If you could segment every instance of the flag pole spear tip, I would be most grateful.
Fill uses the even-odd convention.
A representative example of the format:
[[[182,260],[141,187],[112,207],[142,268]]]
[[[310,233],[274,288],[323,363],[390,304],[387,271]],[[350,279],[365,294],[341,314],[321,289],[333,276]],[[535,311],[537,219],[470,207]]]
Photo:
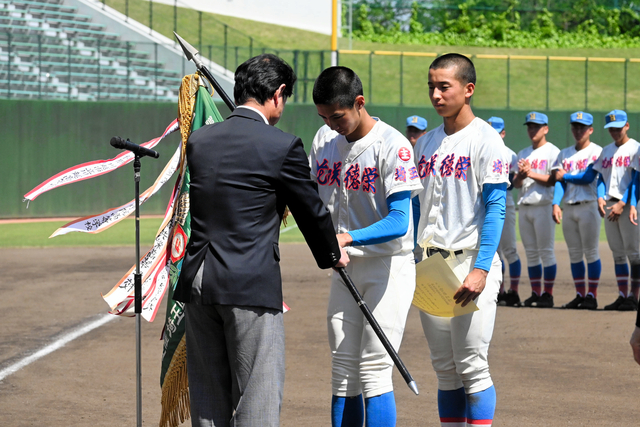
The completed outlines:
[[[196,49],[180,36],[175,32],[173,32],[181,47],[187,59],[193,61],[199,70],[202,64],[198,57],[199,51]]]

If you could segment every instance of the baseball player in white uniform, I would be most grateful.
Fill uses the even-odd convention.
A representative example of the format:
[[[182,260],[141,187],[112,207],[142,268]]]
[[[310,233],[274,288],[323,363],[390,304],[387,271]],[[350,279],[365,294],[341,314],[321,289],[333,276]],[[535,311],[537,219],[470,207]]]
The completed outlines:
[[[495,410],[496,394],[489,370],[487,356],[496,314],[496,301],[501,279],[501,264],[496,252],[504,222],[506,190],[508,183],[508,168],[504,143],[498,134],[487,122],[474,116],[470,106],[470,100],[475,88],[475,69],[470,59],[458,54],[447,54],[436,59],[430,66],[428,79],[430,100],[445,122],[418,140],[415,149],[417,166],[424,188],[419,194],[421,208],[417,241],[424,249],[424,256],[443,256],[462,284],[453,298],[463,306],[474,300],[480,311],[452,318],[437,317],[421,312],[421,320],[431,353],[432,364],[438,379],[438,410],[442,426],[491,425]]]
[[[518,153],[518,171],[514,179],[514,187],[520,188],[519,209],[519,230],[527,258],[528,270],[532,291],[531,296],[523,302],[525,307],[541,307],[548,308],[553,307],[553,287],[557,270],[554,249],[555,225],[552,216],[552,205],[554,189],[554,181],[551,171],[552,167],[556,160],[560,150],[554,145],[545,139],[549,129],[547,115],[537,112],[530,112],[526,117],[527,133],[533,144]],[[544,272],[544,292],[542,292],[541,280]]]
[[[521,272],[521,262],[517,251],[516,238],[516,214],[515,203],[512,195],[508,192],[506,198],[506,211],[504,225],[499,245],[497,250],[502,263],[502,270],[503,278],[498,296],[498,305],[503,306],[512,306],[517,307],[521,306],[521,302],[518,292],[518,288]],[[512,150],[505,146],[507,154],[510,185],[507,190],[509,191],[513,189],[511,182],[517,170],[517,154]],[[502,118],[493,116],[486,120],[499,134],[504,139],[506,135],[505,124]],[[510,285],[509,290],[505,293],[504,286],[505,259],[509,267]]]
[[[588,309],[595,310],[597,306],[597,289],[601,272],[601,263],[598,250],[601,221],[597,202],[599,185],[604,189],[602,180],[593,180],[590,184],[583,185],[561,181],[567,174],[575,175],[583,172],[599,158],[602,151],[600,146],[590,141],[590,136],[593,132],[593,115],[579,111],[570,115],[571,129],[576,145],[561,150],[553,167],[556,177],[553,205],[553,218],[556,223],[561,223],[570,258],[572,275],[576,291],[576,298],[561,307],[569,309]],[[586,288],[585,275],[588,271],[588,292]],[[560,206],[560,201],[564,201],[562,210]],[[586,269],[583,258],[588,262]]]
[[[614,141],[603,148],[601,155],[594,164],[583,173],[575,176],[564,175],[565,182],[587,183],[594,180],[598,171],[602,176],[605,188],[598,200],[598,206],[601,216],[605,217],[605,231],[610,249],[613,253],[619,296],[614,302],[604,307],[605,310],[633,311],[637,309],[638,288],[640,284],[640,234],[637,226],[630,221],[630,206],[627,202],[634,177],[635,160],[640,144],[635,140],[630,138],[627,134],[629,127],[627,120],[627,114],[621,110],[613,110],[605,116],[605,125]],[[631,265],[631,291],[629,291],[629,270],[627,259]]]
[[[319,194],[331,213],[340,246],[345,248],[352,259],[347,270],[394,348],[399,349],[415,288],[415,273],[413,227],[410,203],[411,192],[422,189],[413,157],[412,146],[402,134],[382,121],[371,117],[366,111],[361,81],[353,71],[345,67],[332,67],[322,71],[314,86],[313,95],[319,115],[332,130],[314,139],[310,155],[312,177],[318,184]],[[332,426],[362,426],[366,412],[367,426],[391,427],[396,425],[396,412],[392,381],[393,362],[339,276],[333,273],[328,310],[329,341],[332,354]]]

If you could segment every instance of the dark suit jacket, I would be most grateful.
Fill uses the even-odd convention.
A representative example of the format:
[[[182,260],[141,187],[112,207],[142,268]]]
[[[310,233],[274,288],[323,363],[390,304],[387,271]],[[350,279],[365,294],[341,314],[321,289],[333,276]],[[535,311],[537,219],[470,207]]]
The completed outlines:
[[[192,289],[192,283],[200,265],[204,262],[203,278],[199,303],[208,304],[258,306],[282,310],[282,295],[278,240],[280,222],[285,206],[289,207],[320,268],[333,267],[341,257],[330,215],[318,195],[316,184],[311,180],[307,157],[300,139],[266,124],[256,112],[240,107],[223,122],[203,127],[192,133],[187,144],[187,158],[191,179],[190,190],[191,234],[174,297],[177,301],[190,302],[197,291]]]

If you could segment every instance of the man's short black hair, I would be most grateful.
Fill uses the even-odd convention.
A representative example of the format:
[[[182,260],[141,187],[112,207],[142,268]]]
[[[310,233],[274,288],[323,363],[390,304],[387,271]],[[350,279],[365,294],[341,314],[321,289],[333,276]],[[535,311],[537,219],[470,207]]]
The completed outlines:
[[[297,78],[294,71],[284,60],[273,54],[262,54],[246,61],[237,68],[235,74],[234,96],[236,104],[241,105],[252,99],[262,105],[270,98],[272,97],[281,84],[285,84],[283,95],[286,99],[291,96]]]
[[[437,57],[431,64],[429,69],[443,69],[456,68],[456,78],[464,85],[471,83],[476,84],[476,73],[474,64],[470,59],[463,55],[455,53],[450,53]]]
[[[346,67],[340,66],[336,66],[325,69],[317,78],[313,89],[313,100],[316,105],[332,105],[336,103],[343,108],[350,108],[354,106],[356,97],[363,94],[362,82],[354,71]]]

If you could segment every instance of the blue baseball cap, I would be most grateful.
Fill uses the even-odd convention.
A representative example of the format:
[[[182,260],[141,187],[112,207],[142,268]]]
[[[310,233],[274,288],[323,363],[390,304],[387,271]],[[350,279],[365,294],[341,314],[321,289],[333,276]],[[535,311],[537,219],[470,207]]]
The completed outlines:
[[[572,114],[571,113],[570,119],[570,123],[577,123],[590,126],[593,124],[593,116],[590,114],[585,112],[579,111]]]
[[[546,125],[548,124],[548,118],[545,114],[533,111],[528,114],[527,114],[525,123],[524,124],[532,123]]]
[[[490,117],[487,121],[498,133],[502,132],[505,128],[504,120],[501,118],[493,116],[494,117]]]
[[[424,130],[427,129],[428,123],[426,119],[422,117],[415,115],[408,117],[406,121],[406,126],[409,127],[414,127],[420,130]]]
[[[622,110],[613,110],[607,114],[605,118],[606,123],[604,129],[613,127],[616,128],[620,128],[624,127],[628,120],[626,112]]]

